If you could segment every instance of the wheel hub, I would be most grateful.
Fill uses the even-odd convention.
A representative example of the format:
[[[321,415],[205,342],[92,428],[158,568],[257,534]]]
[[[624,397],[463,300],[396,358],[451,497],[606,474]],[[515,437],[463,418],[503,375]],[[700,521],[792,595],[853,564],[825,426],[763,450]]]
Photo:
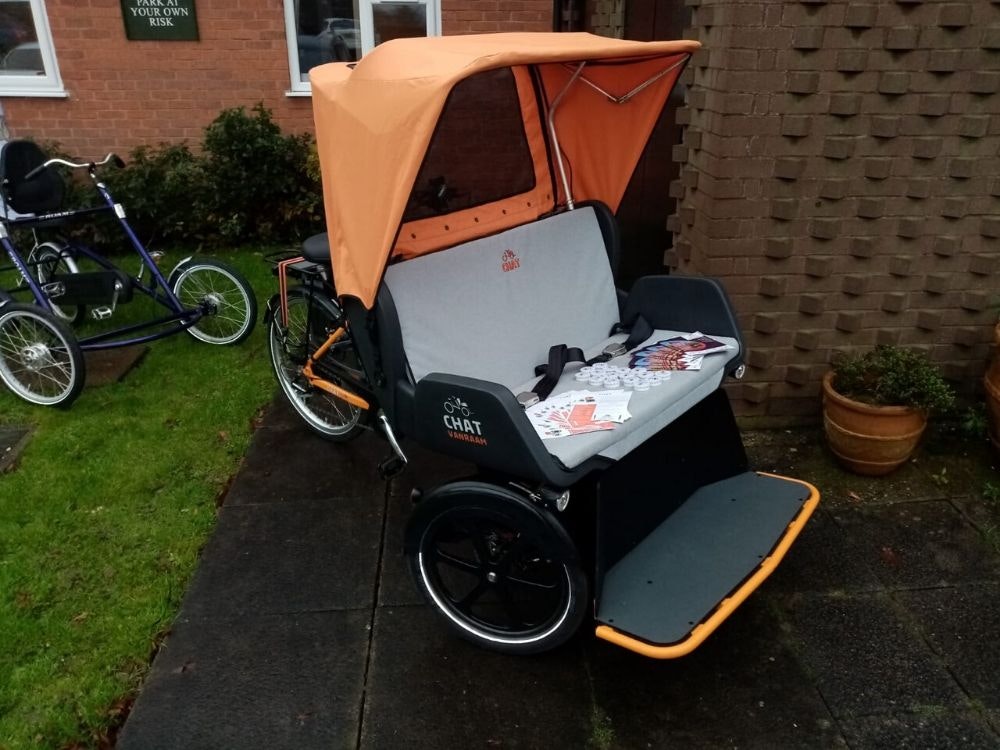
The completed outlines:
[[[35,372],[40,370],[51,362],[51,357],[49,347],[42,343],[37,343],[26,346],[21,352],[21,360],[28,370]]]
[[[203,300],[203,305],[205,308],[207,314],[216,314],[221,306],[222,302],[221,298],[214,292],[205,296]]]

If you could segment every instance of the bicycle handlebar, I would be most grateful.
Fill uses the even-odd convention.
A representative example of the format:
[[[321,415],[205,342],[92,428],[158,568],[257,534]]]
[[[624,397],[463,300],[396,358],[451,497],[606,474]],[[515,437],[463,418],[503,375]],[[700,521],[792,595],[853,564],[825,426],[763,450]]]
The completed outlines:
[[[83,168],[90,170],[113,162],[117,168],[123,168],[126,164],[120,157],[113,153],[108,153],[104,159],[97,162],[77,163],[59,158],[52,158],[30,171],[24,176],[24,180],[31,180],[52,164],[60,164],[74,169]]]

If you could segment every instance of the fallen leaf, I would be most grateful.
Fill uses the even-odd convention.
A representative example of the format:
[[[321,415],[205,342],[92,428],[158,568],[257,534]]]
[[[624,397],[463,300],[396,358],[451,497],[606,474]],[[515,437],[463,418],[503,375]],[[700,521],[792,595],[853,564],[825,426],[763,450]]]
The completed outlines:
[[[900,563],[899,555],[890,546],[883,546],[880,551],[880,556],[884,564],[893,567],[898,567]]]
[[[90,613],[86,611],[82,611],[73,617],[72,620],[73,623],[80,623],[84,621],[89,617]]]

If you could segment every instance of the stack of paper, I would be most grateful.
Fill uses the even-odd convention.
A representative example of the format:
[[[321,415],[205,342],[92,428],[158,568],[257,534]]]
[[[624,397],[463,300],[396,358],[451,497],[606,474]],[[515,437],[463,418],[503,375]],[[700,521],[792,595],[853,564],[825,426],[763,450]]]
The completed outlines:
[[[676,370],[700,370],[704,356],[725,351],[732,348],[725,343],[704,335],[698,332],[659,341],[635,352],[628,365],[633,368],[641,367],[649,371]]]
[[[611,430],[631,417],[628,408],[630,393],[623,391],[569,391],[549,398],[527,409],[526,413],[531,423],[542,439],[558,438],[601,430]]]

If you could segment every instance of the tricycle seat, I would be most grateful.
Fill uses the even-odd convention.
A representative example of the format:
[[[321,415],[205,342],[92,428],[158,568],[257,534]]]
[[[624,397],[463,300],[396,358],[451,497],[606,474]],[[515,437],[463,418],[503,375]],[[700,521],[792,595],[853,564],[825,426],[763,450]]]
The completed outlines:
[[[701,370],[673,372],[671,379],[646,391],[632,391],[629,403],[631,418],[613,429],[545,440],[546,449],[568,468],[574,468],[596,454],[614,460],[620,459],[686,412],[719,387],[723,378],[725,367],[738,353],[738,340],[718,335],[717,339],[733,348],[723,353],[705,357]],[[551,396],[580,389],[582,384],[573,377],[582,364],[576,363],[567,366]],[[616,334],[586,349],[585,354],[589,358],[600,354],[608,344],[624,341],[626,334]],[[673,338],[687,332],[658,329],[638,346],[640,348],[662,340]],[[624,367],[628,365],[631,356],[627,354],[610,360],[609,364]],[[529,391],[537,381],[537,376],[515,389],[515,393]]]
[[[699,322],[699,304],[709,311],[718,300],[713,294],[676,299],[681,315],[669,313],[675,301],[646,293],[647,305],[636,309],[615,286],[612,269],[616,239],[607,235],[613,221],[604,206],[587,205],[442,251],[390,265],[384,280],[397,314],[408,367],[415,384],[432,374],[464,377],[501,385],[515,395],[531,389],[538,379],[534,368],[547,361],[550,346],[561,344],[581,348],[589,358],[600,353],[608,343],[623,341],[627,334],[611,332],[625,317],[641,313],[654,330],[642,346],[694,330],[679,324]],[[541,441],[545,451],[563,468],[572,470],[597,455],[613,461],[621,458],[718,388],[741,351],[737,332],[724,326],[715,328],[720,316],[707,315],[698,329],[732,346],[728,352],[705,357],[701,370],[675,372],[670,380],[646,391],[631,393],[629,408],[632,417],[614,429]],[[573,378],[579,364],[568,365],[553,393],[589,389]],[[629,354],[610,360],[611,365],[628,366]],[[510,418],[529,422],[522,411]]]

